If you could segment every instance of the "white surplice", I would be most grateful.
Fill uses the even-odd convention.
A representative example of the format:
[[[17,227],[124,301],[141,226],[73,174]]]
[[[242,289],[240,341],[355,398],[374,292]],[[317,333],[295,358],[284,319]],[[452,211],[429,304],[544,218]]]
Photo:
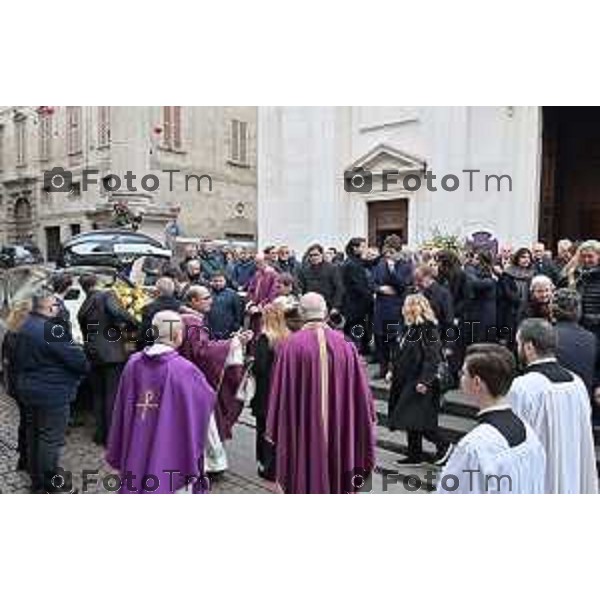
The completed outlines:
[[[588,392],[583,382],[577,375],[572,373],[573,380],[568,382],[554,382],[540,372],[530,372],[514,379],[508,398],[515,412],[531,426],[538,436],[546,452],[546,493],[598,493],[598,478],[594,442],[591,421],[591,407]],[[556,361],[537,361],[537,364]]]
[[[511,448],[508,441],[493,424],[481,423],[459,441],[437,482],[437,493],[480,494],[495,493],[530,494],[544,493],[544,486],[546,459],[544,450],[540,441],[532,429],[525,422],[525,441]],[[495,407],[488,410],[499,410],[506,409],[507,405]]]

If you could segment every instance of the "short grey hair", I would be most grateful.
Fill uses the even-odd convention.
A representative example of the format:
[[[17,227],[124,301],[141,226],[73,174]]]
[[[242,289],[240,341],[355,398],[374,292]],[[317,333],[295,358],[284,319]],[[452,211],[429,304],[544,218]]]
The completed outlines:
[[[185,301],[189,303],[193,300],[207,296],[211,296],[211,294],[207,287],[200,285],[193,285],[188,288],[185,297]]]
[[[517,334],[522,344],[531,343],[540,358],[554,356],[557,348],[557,333],[553,326],[545,319],[537,318],[525,319],[520,325]]]
[[[300,311],[303,321],[325,321],[327,317],[327,305],[325,299],[320,294],[313,292],[309,292],[301,297],[300,302]]]
[[[544,287],[548,286],[554,289],[554,285],[552,281],[547,275],[540,274],[533,277],[530,284],[530,290],[532,291],[538,287]]]
[[[166,297],[170,297],[174,296],[175,290],[175,284],[172,278],[166,277],[162,277],[157,280],[156,284],[156,288],[160,296]]]
[[[177,312],[171,311],[160,311],[152,318],[152,326],[156,336],[155,343],[161,343],[169,345],[173,345],[177,334],[183,327],[181,316]]]

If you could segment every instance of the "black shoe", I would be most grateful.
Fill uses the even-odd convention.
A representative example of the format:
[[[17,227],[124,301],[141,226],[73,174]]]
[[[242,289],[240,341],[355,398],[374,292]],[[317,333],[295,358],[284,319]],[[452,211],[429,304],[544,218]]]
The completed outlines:
[[[263,468],[262,467],[258,467],[257,472],[258,476],[263,479],[270,482],[275,482],[275,478],[274,475]]]

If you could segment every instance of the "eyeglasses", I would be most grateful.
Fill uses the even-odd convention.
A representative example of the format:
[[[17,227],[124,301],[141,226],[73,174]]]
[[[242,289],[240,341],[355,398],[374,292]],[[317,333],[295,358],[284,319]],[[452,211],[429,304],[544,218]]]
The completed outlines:
[[[309,257],[312,258],[316,258],[321,257],[321,254],[319,253],[313,253],[309,254]]]

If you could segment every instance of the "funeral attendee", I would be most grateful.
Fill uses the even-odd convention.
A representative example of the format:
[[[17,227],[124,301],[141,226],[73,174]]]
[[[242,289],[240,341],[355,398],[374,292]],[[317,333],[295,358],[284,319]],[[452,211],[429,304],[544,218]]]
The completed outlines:
[[[470,297],[467,321],[470,321],[470,325],[466,326],[464,334],[467,345],[474,342],[494,342],[497,338],[497,276],[494,271],[493,259],[489,251],[483,250],[476,253],[476,266],[474,270],[469,276]]]
[[[243,407],[242,403],[236,396],[244,374],[244,347],[252,335],[247,331],[228,340],[214,341],[210,339],[206,318],[210,311],[213,300],[209,290],[201,286],[193,286],[187,291],[186,304],[186,312],[181,315],[184,326],[184,336],[180,351],[182,355],[201,369],[210,384],[217,393],[217,401],[209,429],[206,469],[211,474],[222,473],[227,467],[226,453],[221,441],[231,439],[233,426],[239,417]]]
[[[193,260],[197,260],[198,256],[198,250],[196,244],[189,244],[185,246],[183,260],[179,263],[179,267],[183,273],[187,271],[187,263]]]
[[[228,288],[233,286],[233,274],[234,268],[236,261],[236,254],[234,250],[230,248],[224,249],[224,267],[223,272],[225,276]]]
[[[457,381],[459,371],[462,365],[465,348],[464,326],[466,311],[470,293],[467,275],[461,267],[458,254],[454,251],[445,249],[438,252],[435,257],[437,269],[437,281],[448,289],[451,296],[455,330],[446,333],[446,346],[450,348],[449,363],[453,374]]]
[[[207,437],[209,420],[215,401],[215,393],[200,370],[177,352],[183,340],[183,328],[180,314],[170,311],[161,311],[155,314],[151,323],[158,333],[153,344],[130,358],[123,372],[117,396],[106,458],[108,463],[122,476],[120,493],[167,493],[184,492],[203,493],[207,487],[204,475],[204,450]]]
[[[71,275],[64,273],[61,273],[51,276],[51,286],[59,306],[56,317],[70,323],[72,321],[72,317],[64,301],[64,297],[73,284],[73,280]]]
[[[598,481],[594,443],[592,432],[590,401],[585,385],[579,376],[561,366],[556,359],[557,334],[549,322],[542,319],[528,319],[521,323],[517,335],[519,357],[525,366],[525,374],[515,379],[511,388],[509,398],[514,411],[535,430],[543,445],[547,456],[546,481],[546,493],[598,493]]]
[[[508,274],[507,270],[511,268],[509,262],[508,264],[497,262],[494,268],[494,272],[497,277],[497,298],[496,296],[498,342],[513,350],[515,346],[515,338],[518,325],[518,317],[521,307],[521,301],[520,292],[515,278]]]
[[[560,276],[557,269],[551,258],[546,255],[545,245],[541,242],[536,242],[532,248],[533,268],[536,275],[545,275],[555,284]]]
[[[264,259],[268,265],[274,269],[279,273],[278,256],[278,251],[276,245],[268,245],[263,249],[263,253]]]
[[[518,298],[518,305],[514,317],[516,324],[523,320],[527,309],[529,297],[530,284],[534,275],[533,262],[531,251],[527,248],[521,248],[514,254],[511,265],[504,269],[505,275],[512,280],[513,285],[516,287],[516,291]]]
[[[275,287],[276,291],[276,298],[282,297],[287,299],[288,303],[291,305],[299,303],[299,299],[295,292],[295,281],[292,275],[288,273],[282,273],[277,276]]]
[[[340,271],[337,267],[330,263],[324,262],[324,252],[323,247],[319,244],[312,244],[307,251],[307,263],[303,265],[299,272],[298,277],[300,291],[303,295],[309,292],[314,292],[324,297],[330,311],[341,313],[343,298],[343,289]]]
[[[327,327],[327,306],[323,297],[312,292],[301,297],[301,312],[306,325],[277,346],[272,372],[268,409],[266,438],[274,444],[276,455],[276,482],[284,493],[349,493],[358,491],[355,474],[367,477],[375,466],[375,411],[367,375],[354,345],[346,341],[342,334]]]
[[[98,289],[98,278],[92,274],[81,275],[80,283],[86,295],[78,314],[78,321],[83,335],[84,347],[91,369],[88,379],[92,398],[92,405],[95,421],[95,429],[94,442],[101,445],[106,444],[112,416],[115,396],[122,371],[128,357],[125,343],[132,333],[137,331],[137,322],[121,306],[111,291]]]
[[[354,343],[362,355],[368,355],[371,335],[371,318],[373,310],[374,292],[374,285],[366,261],[367,244],[364,238],[355,237],[349,240],[346,246],[346,260],[341,267],[342,285],[344,290],[342,310],[346,320],[344,332],[348,339]]]
[[[24,404],[19,398],[17,387],[17,372],[16,351],[18,332],[31,310],[31,300],[15,303],[6,320],[6,331],[2,343],[2,362],[5,390],[8,395],[15,400],[19,411],[19,420],[17,442],[17,451],[18,455],[17,470],[23,471],[27,470],[26,422]]]
[[[600,339],[600,242],[592,240],[581,244],[578,250],[579,256],[579,264],[575,271],[575,288],[580,294],[582,305],[582,317],[581,322],[584,327],[593,333]]]
[[[440,477],[440,482],[449,476],[459,482],[457,488],[438,485],[438,493],[509,493],[518,494],[545,493],[546,456],[543,447],[533,429],[514,413],[506,399],[515,373],[515,361],[511,352],[502,346],[487,344],[474,344],[468,350],[461,376],[461,390],[465,396],[476,402],[480,410],[477,416],[478,425],[459,441]]]
[[[555,293],[552,303],[552,311],[555,322],[555,330],[557,334],[557,343],[556,356],[559,364],[580,376],[592,397],[596,378],[595,370],[598,348],[596,337],[578,323],[581,313],[581,303],[579,295],[574,289],[560,289]]]
[[[557,252],[556,257],[554,262],[558,272],[561,276],[564,269],[571,259],[573,255],[575,248],[573,242],[568,239],[560,239],[557,244]]]
[[[245,248],[241,248],[234,266],[232,275],[234,287],[239,290],[245,290],[255,273],[256,269],[255,263],[251,255]]]
[[[384,379],[389,369],[391,347],[395,343],[401,330],[402,320],[401,312],[404,299],[413,279],[413,265],[406,255],[401,252],[401,244],[398,236],[387,236],[382,252],[383,258],[374,270],[375,299],[373,325],[376,355],[380,370],[379,377]]]
[[[243,319],[243,313],[241,301],[237,293],[227,286],[227,282],[224,273],[216,271],[211,278],[212,302],[211,310],[208,316],[208,323],[210,330],[211,338],[219,340],[228,339],[235,332],[241,328]]]
[[[391,431],[406,430],[408,439],[408,452],[406,458],[397,461],[404,465],[418,465],[429,460],[423,453],[423,437],[435,444],[437,453],[431,462],[442,465],[448,457],[451,450],[450,445],[441,439],[438,428],[438,419],[440,395],[439,385],[436,378],[441,357],[441,343],[437,320],[427,299],[421,294],[411,294],[406,297],[402,311],[404,319],[405,330],[397,347],[392,354],[391,377],[391,385],[389,397],[388,426]]]
[[[249,349],[251,354],[253,353],[257,335],[259,335],[261,328],[261,315],[263,307],[273,301],[277,295],[277,291],[276,287],[278,275],[277,271],[268,263],[264,254],[258,253],[255,258],[256,270],[247,288],[248,294],[246,308],[246,314],[248,315],[250,328],[255,333],[255,338]]]
[[[222,272],[224,269],[224,260],[223,256],[213,243],[206,242],[203,246],[199,254],[201,268],[202,280],[209,282],[215,272]],[[197,281],[193,283],[199,283]]]
[[[290,332],[286,323],[286,305],[285,298],[281,297],[265,307],[263,315],[262,332],[257,340],[253,365],[253,371],[256,383],[255,395],[251,403],[252,412],[256,419],[256,456],[259,476],[270,481],[274,481],[275,475],[275,456],[273,446],[265,437],[268,403],[271,384],[271,375],[276,347],[289,336]]]
[[[277,270],[281,273],[286,273],[295,278],[299,269],[299,265],[295,258],[292,254],[290,248],[286,245],[281,245],[278,250],[278,259],[276,265]]]
[[[17,366],[16,383],[17,396],[23,404],[26,418],[26,430],[28,469],[31,480],[31,489],[33,493],[70,491],[58,484],[54,476],[58,467],[61,450],[64,445],[66,428],[69,420],[70,404],[74,399],[80,382],[88,370],[88,364],[83,350],[79,345],[70,343],[70,337],[64,333],[56,319],[60,306],[55,295],[43,291],[32,298],[32,311],[20,328],[18,334],[14,359]]]
[[[526,318],[541,318],[552,321],[551,308],[551,303],[554,291],[554,285],[551,279],[544,275],[535,275],[531,281],[530,290],[530,297],[526,313]]]
[[[435,316],[441,332],[445,332],[454,325],[454,313],[452,301],[452,297],[448,289],[436,280],[434,270],[431,266],[422,264],[415,269],[414,278],[414,282],[417,289],[428,301]]]
[[[157,313],[166,310],[179,312],[182,302],[175,297],[175,283],[172,279],[165,277],[161,277],[156,284],[156,289],[157,297],[143,308],[142,312],[141,327],[138,343],[138,348],[142,348],[152,343],[154,339],[154,333],[151,326],[152,320]]]
[[[194,259],[187,262],[185,270],[187,280],[190,285],[194,285],[202,283],[204,280],[202,273],[200,260]]]

